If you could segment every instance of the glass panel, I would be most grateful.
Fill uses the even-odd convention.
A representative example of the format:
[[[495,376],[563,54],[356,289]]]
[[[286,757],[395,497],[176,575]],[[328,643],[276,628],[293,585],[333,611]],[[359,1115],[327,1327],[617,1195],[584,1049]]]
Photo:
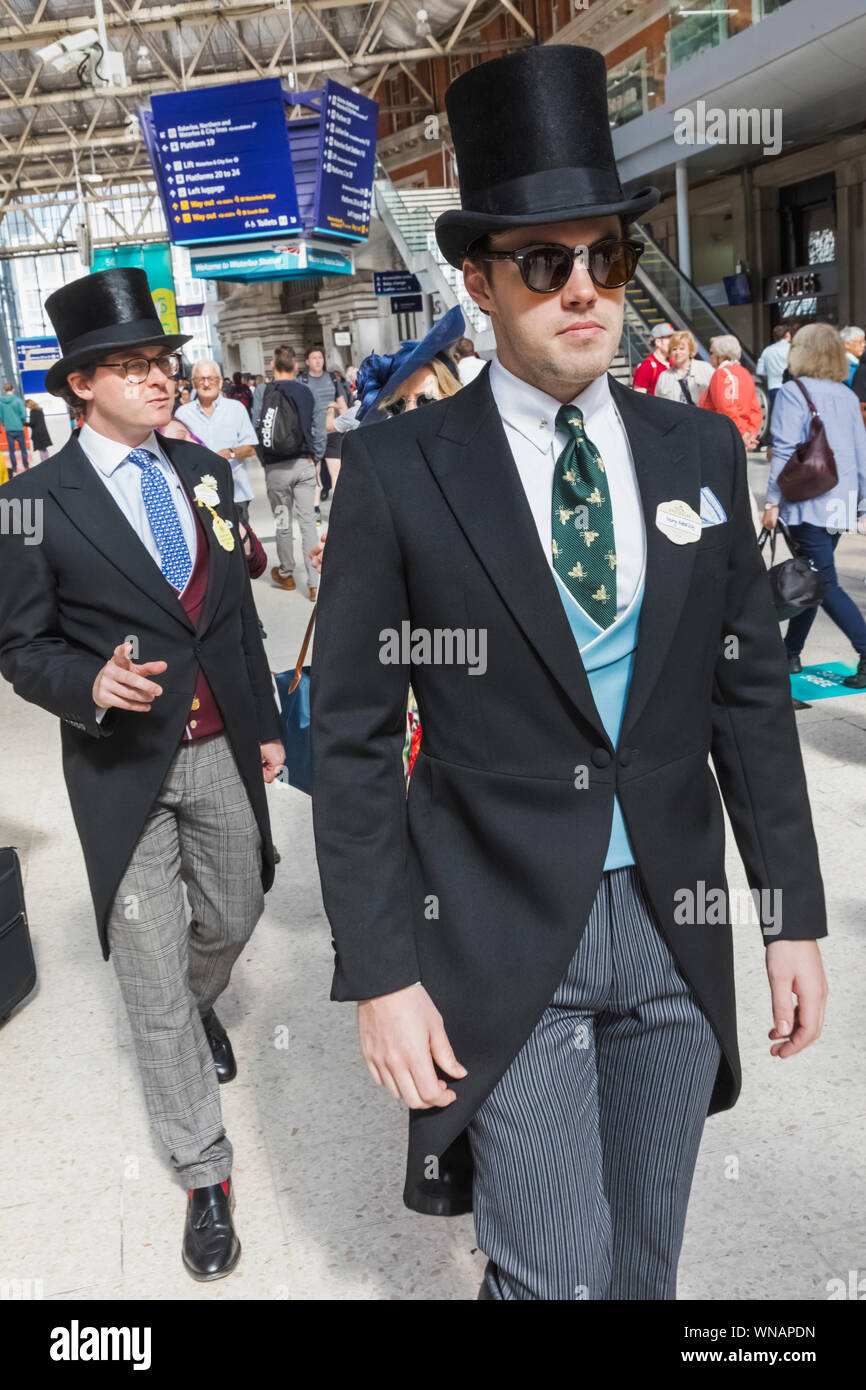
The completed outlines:
[[[669,48],[669,69],[677,67],[694,57],[722,43],[730,35],[729,14],[723,12],[736,7],[722,0],[712,0],[711,4],[704,6],[698,4],[677,6],[673,10],[670,17]]]
[[[625,62],[610,70],[607,77],[608,109],[611,128],[621,125],[643,114],[647,109],[646,51],[643,50]]]
[[[637,276],[626,288],[627,298],[640,310],[639,298],[642,293],[652,301],[654,323],[671,316],[675,327],[677,317],[686,324],[694,335],[704,356],[711,337],[733,331],[722,317],[652,239],[644,228],[638,226],[638,235],[647,243],[638,265]],[[750,370],[754,370],[754,358],[743,344],[742,363]]]

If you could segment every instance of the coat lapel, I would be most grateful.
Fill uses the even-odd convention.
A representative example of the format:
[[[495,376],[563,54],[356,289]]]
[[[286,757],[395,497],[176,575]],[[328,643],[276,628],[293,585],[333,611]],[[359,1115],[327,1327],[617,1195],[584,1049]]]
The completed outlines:
[[[622,727],[622,737],[635,725],[658,679],[687,595],[695,561],[697,543],[675,544],[655,525],[658,505],[678,498],[700,512],[700,462],[694,433],[688,429],[691,406],[678,406],[679,416],[671,423],[641,395],[611,378],[610,386],[632,450],[644,514],[647,546],[645,586],[639,621],[637,650]]]
[[[435,441],[419,441],[429,465],[457,521],[516,622],[556,680],[603,742],[610,747],[551,569],[545,560],[533,518],[489,384],[489,371],[484,371],[452,398]]]
[[[188,627],[192,626],[174,589],[164,577],[148,551],[101,480],[74,435],[62,452],[60,460],[60,484],[51,491],[68,517],[96,548],[123,574],[175,619]]]

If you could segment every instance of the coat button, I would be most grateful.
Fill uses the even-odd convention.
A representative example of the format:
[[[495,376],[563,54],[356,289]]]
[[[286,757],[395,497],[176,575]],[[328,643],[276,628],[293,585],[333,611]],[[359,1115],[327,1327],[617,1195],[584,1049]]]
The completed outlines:
[[[623,767],[628,767],[632,760],[632,750],[625,748],[619,752],[619,764]]]
[[[598,768],[603,768],[608,766],[611,761],[611,755],[608,750],[602,747],[598,747],[592,751],[591,758],[592,763]]]

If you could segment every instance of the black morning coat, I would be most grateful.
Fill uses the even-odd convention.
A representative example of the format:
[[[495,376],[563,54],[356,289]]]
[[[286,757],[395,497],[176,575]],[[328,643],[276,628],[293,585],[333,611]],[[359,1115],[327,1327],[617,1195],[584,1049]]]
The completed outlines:
[[[449,1082],[458,1097],[449,1107],[411,1111],[405,1203],[415,1210],[444,1215],[468,1210],[471,1161],[464,1128],[528,1037],[552,996],[579,942],[602,874],[617,793],[640,875],[661,931],[715,1029],[723,1052],[708,1113],[732,1107],[740,1089],[731,925],[680,924],[684,889],[700,895],[725,887],[723,798],[752,888],[782,890],[783,926],[770,940],[826,936],[823,889],[783,648],[749,507],[744,446],[730,419],[609,384],[633,452],[646,526],[647,566],[636,656],[618,747],[605,732],[495,405],[486,370],[451,398],[347,436],[324,556],[312,673],[315,835],[322,890],[337,957],[331,998],[361,1001],[422,982],[437,1008],[467,1078]],[[487,673],[449,664],[397,665],[380,660],[385,629],[486,629]],[[693,543],[675,544],[656,525],[658,504],[681,499],[699,513],[701,486],[710,487],[728,516]],[[410,676],[423,737],[406,798],[401,761]]]
[[[234,548],[230,553],[217,544],[208,510],[196,507],[209,542],[209,577],[200,623],[194,630],[178,597],[99,478],[74,435],[60,452],[2,488],[2,502],[31,499],[42,503],[42,542],[29,546],[22,535],[0,534],[0,672],[21,696],[60,717],[64,774],[87,868],[103,954],[109,958],[105,918],[169,765],[178,750],[189,716],[199,665],[210,684],[263,838],[262,881],[266,891],[273,881],[273,854],[259,744],[280,738],[279,722],[237,524],[230,467],[224,458],[196,444],[160,437],[160,444],[177,472],[194,506],[193,490],[205,474],[216,479],[221,503],[213,510],[233,524]],[[168,669],[154,679],[162,688],[149,713],[109,710],[100,728],[92,696],[93,681],[116,647],[133,636],[138,642],[137,663],[164,660]]]

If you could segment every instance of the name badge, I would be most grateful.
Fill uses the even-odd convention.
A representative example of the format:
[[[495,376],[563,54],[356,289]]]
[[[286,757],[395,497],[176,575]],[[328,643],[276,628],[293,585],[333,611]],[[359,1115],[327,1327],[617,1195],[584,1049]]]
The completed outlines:
[[[702,531],[702,523],[699,514],[683,500],[676,499],[658,504],[656,516],[656,525],[674,544],[682,545],[698,541]]]

